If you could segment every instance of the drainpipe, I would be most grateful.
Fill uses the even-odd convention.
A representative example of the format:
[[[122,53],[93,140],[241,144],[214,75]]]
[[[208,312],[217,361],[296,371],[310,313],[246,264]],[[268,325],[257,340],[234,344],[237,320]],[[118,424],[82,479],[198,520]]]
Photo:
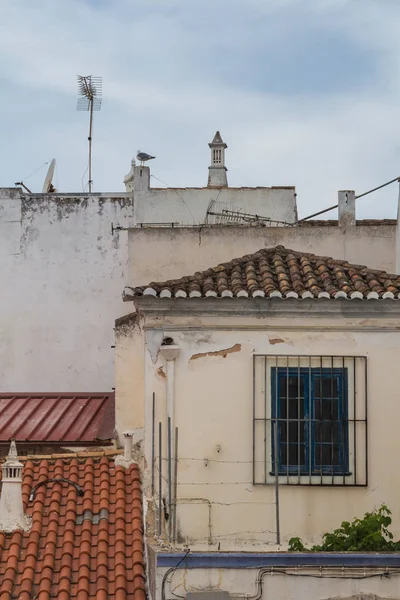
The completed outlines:
[[[180,350],[179,346],[175,345],[171,339],[172,338],[166,338],[163,343],[160,349],[160,353],[166,361],[167,390],[166,393],[167,417],[170,421],[171,435],[171,447],[174,448],[173,442],[175,429],[175,421],[174,417],[175,411],[175,360],[179,354]]]
[[[166,361],[167,388],[166,392],[167,418],[167,453],[168,475],[167,479],[168,483],[168,504],[169,516],[168,539],[172,542],[172,526],[173,520],[176,521],[176,497],[174,501],[172,491],[174,487],[173,474],[172,466],[176,457],[174,457],[175,421],[174,417],[175,409],[175,400],[174,396],[175,388],[175,362],[180,350],[179,346],[175,345],[172,338],[164,338],[163,343],[160,349],[160,353]]]

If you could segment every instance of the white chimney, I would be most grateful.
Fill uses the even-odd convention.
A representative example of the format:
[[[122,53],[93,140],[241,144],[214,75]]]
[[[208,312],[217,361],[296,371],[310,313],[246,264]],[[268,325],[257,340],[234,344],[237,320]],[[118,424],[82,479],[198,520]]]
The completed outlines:
[[[338,191],[338,222],[339,226],[344,228],[356,226],[356,220],[355,191],[351,190]]]
[[[31,518],[24,514],[22,498],[22,472],[23,464],[18,461],[17,451],[15,441],[12,441],[7,459],[2,466],[2,483],[0,499],[0,531],[9,532],[21,529],[25,531],[29,530],[31,525]]]
[[[115,460],[115,464],[121,466],[125,468],[129,467],[136,462],[133,458],[133,439],[134,431],[123,431],[124,441],[124,455],[118,455]]]

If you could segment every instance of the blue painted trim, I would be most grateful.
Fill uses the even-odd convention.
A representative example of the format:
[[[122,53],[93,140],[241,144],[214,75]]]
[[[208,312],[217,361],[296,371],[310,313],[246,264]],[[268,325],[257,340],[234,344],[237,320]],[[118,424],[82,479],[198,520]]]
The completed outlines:
[[[183,561],[184,553],[157,553],[157,567],[172,567],[193,569],[206,568],[233,568],[237,569],[244,568],[281,567],[309,566],[364,567],[400,567],[400,553],[387,554],[375,553],[275,553],[225,553],[221,552],[207,553],[195,552],[187,555]]]

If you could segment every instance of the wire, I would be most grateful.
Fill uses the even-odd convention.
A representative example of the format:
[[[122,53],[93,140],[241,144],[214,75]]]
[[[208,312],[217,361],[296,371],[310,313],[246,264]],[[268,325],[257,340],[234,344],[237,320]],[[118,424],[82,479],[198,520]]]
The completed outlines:
[[[365,192],[357,196],[355,196],[355,199],[358,199],[367,195],[382,188],[395,182],[399,182],[400,184],[400,177],[397,177],[383,184]],[[316,216],[323,214],[332,210],[338,207],[338,204],[335,205],[312,214],[297,221],[297,223],[300,223],[305,221]]]
[[[181,195],[177,192],[175,188],[173,188],[170,186],[165,182],[155,176],[156,175],[151,174],[151,177],[162,183],[169,189],[170,189],[176,193],[192,216],[193,221],[195,224],[195,218],[191,210]]]
[[[39,167],[29,175],[23,178],[23,182],[24,181],[29,178],[35,174],[45,166],[49,164],[49,161],[47,161]]]
[[[190,548],[188,548],[185,554],[179,561],[175,567],[169,569],[165,574],[162,581],[161,594],[161,596],[162,600],[165,600],[165,586],[167,579],[171,573],[170,582],[171,582],[173,576],[177,569],[186,558],[190,552]]]
[[[88,165],[82,176],[81,183],[82,189],[84,193],[86,190],[86,188],[88,184],[84,185],[83,178],[84,180],[85,175],[87,172],[89,168],[89,166]]]

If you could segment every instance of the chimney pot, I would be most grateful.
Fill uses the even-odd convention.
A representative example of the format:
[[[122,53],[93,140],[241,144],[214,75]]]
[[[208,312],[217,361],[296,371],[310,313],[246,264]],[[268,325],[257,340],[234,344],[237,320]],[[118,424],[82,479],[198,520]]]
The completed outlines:
[[[356,225],[356,218],[355,195],[355,191],[351,190],[344,190],[338,192],[338,222],[340,227],[351,227]]]
[[[133,458],[133,451],[132,453],[133,445],[133,441],[134,431],[123,431],[124,441],[124,455],[117,456],[115,460],[115,464],[121,466],[125,468],[129,467],[136,462]]]
[[[0,499],[0,531],[9,532],[20,530],[29,531],[31,524],[31,518],[24,514],[22,499],[22,473],[23,465],[18,459],[17,451],[15,441],[11,441],[8,457],[2,465],[2,485]]]

